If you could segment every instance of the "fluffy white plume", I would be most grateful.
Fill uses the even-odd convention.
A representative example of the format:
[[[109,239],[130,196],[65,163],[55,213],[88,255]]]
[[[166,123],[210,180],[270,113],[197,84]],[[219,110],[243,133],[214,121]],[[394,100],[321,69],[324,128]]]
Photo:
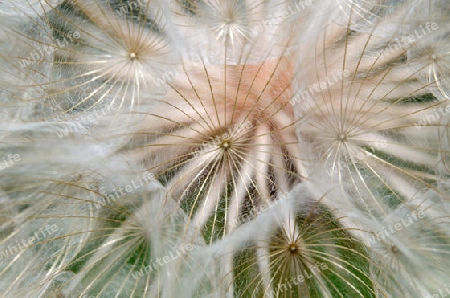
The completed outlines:
[[[0,2],[0,297],[354,297],[441,297],[450,290],[446,280],[449,274],[450,158],[450,8],[446,0],[224,0],[9,0]]]

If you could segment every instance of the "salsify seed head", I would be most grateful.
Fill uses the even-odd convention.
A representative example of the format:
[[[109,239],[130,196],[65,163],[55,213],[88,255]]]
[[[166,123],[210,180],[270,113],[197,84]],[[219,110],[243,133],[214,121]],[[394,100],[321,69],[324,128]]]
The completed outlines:
[[[434,297],[447,290],[448,262],[450,110],[449,95],[449,7],[445,0],[392,1],[326,0],[36,0],[0,2],[0,297],[403,297]]]

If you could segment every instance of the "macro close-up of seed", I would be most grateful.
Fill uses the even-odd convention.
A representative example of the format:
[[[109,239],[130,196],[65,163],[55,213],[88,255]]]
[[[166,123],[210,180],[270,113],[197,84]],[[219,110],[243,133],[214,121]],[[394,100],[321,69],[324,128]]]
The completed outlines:
[[[288,297],[323,298],[441,298],[450,295],[450,77],[450,2],[439,0],[0,0],[0,297],[9,298],[142,298],[263,298]]]

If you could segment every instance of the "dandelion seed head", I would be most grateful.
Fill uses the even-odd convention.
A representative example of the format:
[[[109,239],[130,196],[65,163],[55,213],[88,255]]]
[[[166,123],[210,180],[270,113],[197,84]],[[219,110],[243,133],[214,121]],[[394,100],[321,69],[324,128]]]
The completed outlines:
[[[344,134],[339,134],[338,136],[338,140],[342,141],[340,142],[345,142],[347,140],[347,136]]]
[[[298,253],[296,252],[299,250],[299,246],[298,248],[297,244],[290,244],[289,247],[289,252],[292,254]]]
[[[2,126],[0,148],[0,297],[216,297],[415,297],[437,292],[448,275],[449,221],[446,190],[448,182],[448,95],[449,85],[448,6],[445,0],[394,1],[342,0],[291,1],[281,0],[215,0],[133,1],[111,0],[16,1],[0,3],[0,103]],[[58,226],[58,232],[14,252],[11,248],[51,223]],[[20,163],[7,161],[15,153],[20,154]]]
[[[245,25],[245,17],[242,13],[244,2],[232,0],[225,3],[224,2],[216,3],[210,3],[210,9],[214,12],[210,12],[211,24],[211,30],[215,32],[217,36],[216,39],[224,39],[227,41],[231,42],[232,45],[242,38],[247,38],[246,30]]]
[[[392,245],[391,248],[392,253],[396,254],[401,252],[400,251],[397,247],[398,246]]]
[[[137,59],[138,55],[137,57],[136,53],[132,52],[130,53],[129,54],[130,60],[134,60]]]

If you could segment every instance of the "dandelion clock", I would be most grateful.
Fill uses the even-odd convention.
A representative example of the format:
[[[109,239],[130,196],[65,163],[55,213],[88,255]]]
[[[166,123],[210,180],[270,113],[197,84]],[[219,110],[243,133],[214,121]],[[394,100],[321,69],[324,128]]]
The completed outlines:
[[[450,98],[450,7],[446,0],[389,1],[325,0],[10,0],[0,1],[0,297],[116,298],[141,297],[262,297],[365,297],[445,297],[449,294],[450,214]]]

